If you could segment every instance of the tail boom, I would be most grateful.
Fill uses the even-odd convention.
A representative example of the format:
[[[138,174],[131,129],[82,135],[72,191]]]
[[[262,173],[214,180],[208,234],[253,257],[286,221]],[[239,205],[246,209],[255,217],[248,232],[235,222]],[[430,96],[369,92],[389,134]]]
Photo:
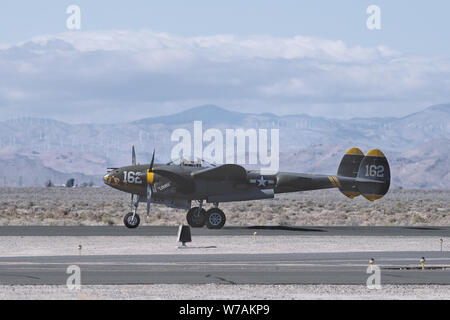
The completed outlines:
[[[344,156],[338,169],[337,175],[323,175],[292,173],[278,173],[274,179],[276,182],[274,190],[275,193],[283,193],[333,188],[337,188],[346,196],[352,199],[360,195],[371,201],[377,200],[381,198],[388,192],[390,184],[390,170],[388,162],[385,156],[380,150],[376,149],[369,151],[365,156],[359,148],[351,148]]]
[[[340,177],[333,175],[306,174],[296,173],[284,173],[282,172],[277,174],[275,190],[275,193],[282,193],[304,191],[324,189],[339,188],[344,184],[354,183],[354,179],[346,178],[348,177]]]

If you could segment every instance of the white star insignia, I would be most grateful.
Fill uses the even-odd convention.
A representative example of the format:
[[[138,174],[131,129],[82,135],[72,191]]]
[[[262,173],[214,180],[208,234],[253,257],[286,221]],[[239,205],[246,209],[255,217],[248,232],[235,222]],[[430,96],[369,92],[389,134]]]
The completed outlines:
[[[257,179],[258,185],[259,186],[260,186],[264,187],[266,184],[266,179],[265,181],[263,176],[262,175],[258,181]]]

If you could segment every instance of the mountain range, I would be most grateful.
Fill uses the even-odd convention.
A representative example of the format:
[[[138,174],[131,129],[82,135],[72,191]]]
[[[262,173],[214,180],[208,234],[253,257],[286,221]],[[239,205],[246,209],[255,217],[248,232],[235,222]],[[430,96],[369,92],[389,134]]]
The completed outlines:
[[[0,186],[38,186],[50,179],[56,184],[62,184],[69,178],[74,177],[78,184],[91,181],[99,185],[106,168],[126,165],[131,162],[131,144],[136,146],[138,162],[148,163],[155,148],[157,162],[169,162],[171,150],[176,143],[171,140],[171,134],[176,129],[183,128],[193,132],[194,121],[202,121],[203,129],[216,128],[223,132],[227,129],[247,128],[280,129],[280,170],[313,173],[335,173],[341,158],[348,148],[358,147],[365,152],[377,147],[386,154],[391,166],[392,184],[393,188],[409,188],[420,189],[429,188],[450,189],[450,103],[428,107],[422,111],[399,118],[357,118],[342,120],[298,114],[280,116],[269,113],[253,114],[230,111],[213,105],[200,106],[173,115],[145,118],[132,122],[112,124],[93,123],[85,124],[71,124],[49,119],[31,118],[19,118],[0,122]]]

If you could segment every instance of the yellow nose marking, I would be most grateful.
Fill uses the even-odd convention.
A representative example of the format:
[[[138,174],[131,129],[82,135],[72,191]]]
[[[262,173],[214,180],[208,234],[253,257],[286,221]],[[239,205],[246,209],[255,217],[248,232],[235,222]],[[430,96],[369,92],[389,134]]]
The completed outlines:
[[[149,169],[147,169],[147,183],[152,184],[153,184],[154,180],[154,174],[152,171],[151,173]]]

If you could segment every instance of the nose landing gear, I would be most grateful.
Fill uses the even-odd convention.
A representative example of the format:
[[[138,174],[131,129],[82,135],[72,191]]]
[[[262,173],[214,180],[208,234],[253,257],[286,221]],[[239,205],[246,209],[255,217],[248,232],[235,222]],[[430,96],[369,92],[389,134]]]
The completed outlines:
[[[123,221],[126,227],[131,229],[136,228],[139,226],[140,222],[140,218],[138,214],[136,213],[138,206],[140,198],[138,194],[137,197],[138,198],[134,201],[132,197],[132,203],[133,211],[126,214],[124,217]]]

